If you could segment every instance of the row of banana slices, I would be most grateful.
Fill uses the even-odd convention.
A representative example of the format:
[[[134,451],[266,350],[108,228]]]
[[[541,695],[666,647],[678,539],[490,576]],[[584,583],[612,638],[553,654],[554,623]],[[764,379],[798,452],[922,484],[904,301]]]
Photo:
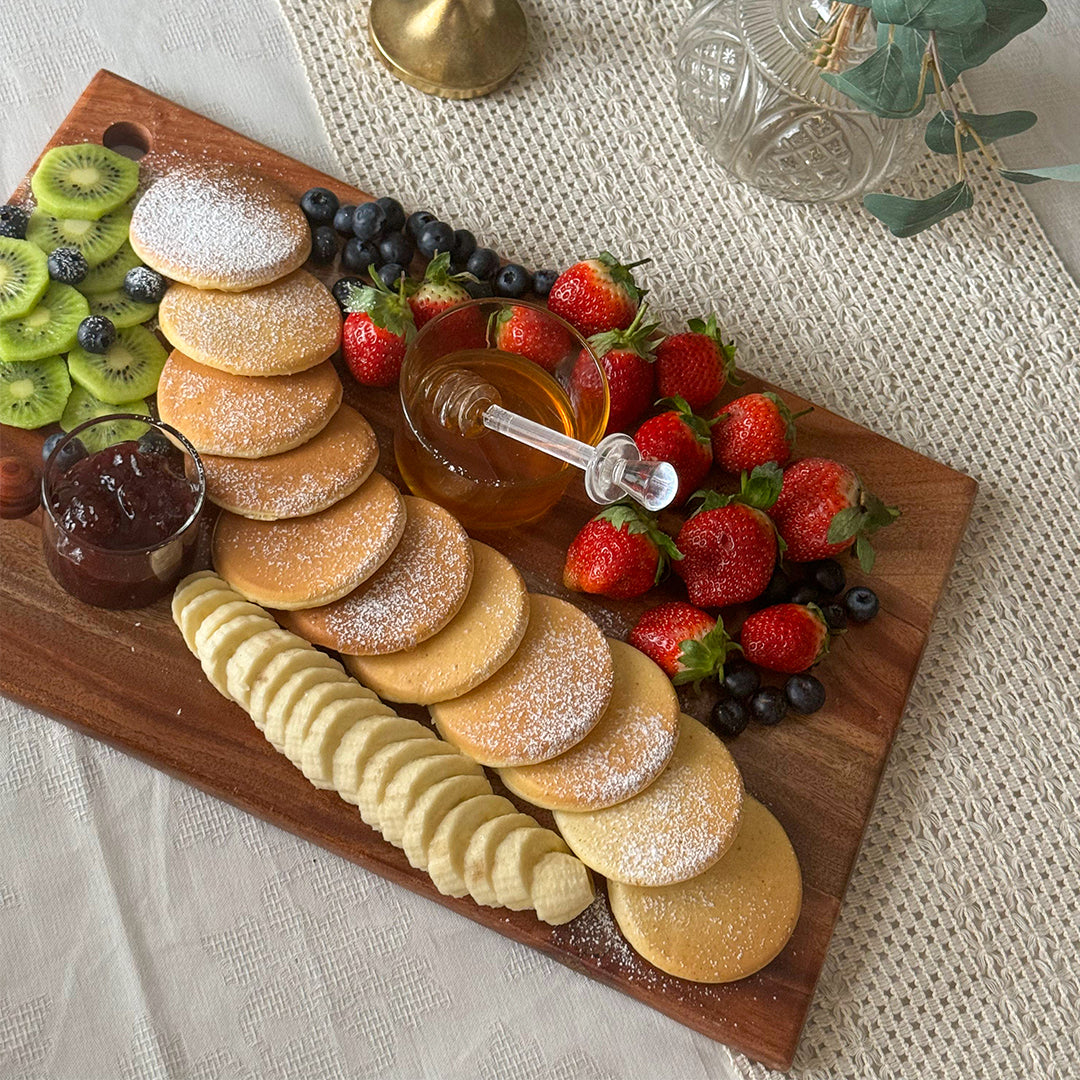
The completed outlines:
[[[589,870],[569,850],[562,839],[493,791],[481,767],[417,721],[398,716],[371,691],[349,676],[338,662],[278,625],[264,609],[243,599],[217,575],[207,571],[191,575],[178,585],[172,603],[173,618],[213,687],[246,710],[265,737],[317,787],[332,790],[358,808],[363,820],[404,851],[412,866],[426,871],[443,895],[470,896],[482,905],[535,910],[540,920],[557,925],[574,918],[595,899]]]

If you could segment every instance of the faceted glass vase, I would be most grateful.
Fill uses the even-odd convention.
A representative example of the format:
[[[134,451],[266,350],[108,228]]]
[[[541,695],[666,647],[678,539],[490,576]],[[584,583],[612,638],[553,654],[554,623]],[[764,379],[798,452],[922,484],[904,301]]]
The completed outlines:
[[[882,119],[860,109],[825,82],[812,58],[821,47],[821,33],[837,15],[840,5],[817,0],[707,0],[694,11],[679,35],[676,70],[679,107],[694,137],[734,177],[774,197],[795,202],[841,202],[878,189],[908,165],[921,138],[923,123],[918,117],[905,120]],[[876,27],[869,17],[858,34],[843,48],[841,69],[847,69],[867,58],[876,48]]]

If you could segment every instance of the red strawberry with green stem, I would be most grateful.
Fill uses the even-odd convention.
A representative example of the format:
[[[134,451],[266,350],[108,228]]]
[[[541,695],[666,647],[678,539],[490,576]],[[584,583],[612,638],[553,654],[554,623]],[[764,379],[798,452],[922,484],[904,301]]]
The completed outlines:
[[[659,324],[644,321],[648,305],[642,304],[627,328],[594,335],[589,340],[590,347],[598,360],[608,383],[610,405],[608,422],[604,434],[628,430],[651,405],[655,397],[654,350],[653,337]],[[583,350],[579,357],[572,376],[574,385],[580,392],[601,394],[600,374],[589,355]]]
[[[768,464],[757,468],[748,476],[743,473],[741,493],[734,495],[720,495],[712,491],[703,493],[701,508],[682,526],[675,543],[684,556],[676,566],[677,573],[684,579],[692,603],[707,607],[718,607],[753,600],[765,591],[774,570],[778,549],[776,529],[765,511],[775,503],[781,484],[781,471],[776,465]]]
[[[770,514],[787,546],[786,555],[792,562],[805,562],[834,557],[841,552],[852,547],[863,571],[870,574],[876,555],[867,537],[891,523],[901,514],[897,508],[887,506],[865,487],[858,475],[848,466],[826,458],[808,458],[793,463],[784,471],[782,488]]]
[[[683,397],[694,410],[703,408],[718,395],[727,381],[737,386],[742,380],[737,376],[734,361],[736,348],[733,342],[725,344],[722,339],[722,329],[712,313],[707,320],[690,319],[688,331],[668,336],[659,343],[656,352],[657,388],[663,397]]]
[[[676,684],[695,682],[722,674],[728,654],[741,648],[728,637],[722,622],[698,608],[683,601],[672,601],[645,611],[631,630],[628,642],[654,660]]]
[[[827,623],[820,609],[814,604],[803,605],[787,603],[765,608],[747,617],[740,630],[740,642],[745,657],[753,663],[768,670],[787,674],[796,674],[804,671],[824,657],[828,651],[829,635]]]
[[[644,292],[636,285],[631,270],[651,260],[646,259],[627,265],[620,264],[609,252],[602,252],[596,257],[575,263],[558,276],[549,293],[547,302],[549,309],[564,318],[586,338],[615,329],[625,329],[630,326]]]
[[[703,481],[711,466],[713,458],[709,427],[710,422],[695,414],[683,398],[664,399],[657,404],[670,404],[673,408],[648,419],[637,430],[634,440],[644,458],[667,461],[674,466],[679,479],[678,491],[671,505],[681,506]]]
[[[722,470],[736,474],[752,470],[759,465],[772,462],[782,466],[790,459],[796,436],[795,420],[811,411],[807,409],[795,414],[775,393],[767,392],[744,395],[723,407],[714,415],[711,435],[714,460]]]
[[[550,373],[554,373],[558,366],[575,348],[573,336],[565,327],[550,317],[543,309],[526,304],[518,303],[499,312],[493,317],[493,333],[495,346],[503,351],[522,356],[533,361]]]
[[[440,252],[429,262],[423,279],[408,298],[417,330],[440,313],[471,299],[461,282],[476,279],[471,275],[450,273],[451,257],[449,252]]]
[[[620,599],[638,596],[646,592],[661,579],[671,561],[682,558],[671,538],[657,526],[655,517],[632,503],[620,502],[606,508],[584,526],[569,546],[563,572],[563,582],[568,589]]]
[[[352,288],[346,301],[347,316],[343,327],[342,342],[343,356],[352,374],[362,385],[383,387],[392,385],[397,381],[408,342],[416,331],[406,292],[406,280],[401,277],[395,294],[372,272],[373,285]]]

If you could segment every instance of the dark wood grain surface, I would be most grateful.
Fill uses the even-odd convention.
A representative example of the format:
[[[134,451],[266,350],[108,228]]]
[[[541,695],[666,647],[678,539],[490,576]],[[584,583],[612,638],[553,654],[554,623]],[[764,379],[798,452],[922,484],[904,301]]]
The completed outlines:
[[[775,813],[790,835],[804,874],[805,898],[801,918],[788,948],[760,974],[727,986],[702,986],[665,976],[634,955],[610,929],[610,917],[602,906],[563,928],[547,927],[527,912],[509,912],[439,895],[428,877],[362,823],[354,807],[313,786],[265,741],[243,711],[213,691],[170,620],[167,601],[136,613],[92,609],[65,595],[49,578],[40,551],[40,513],[0,523],[0,689],[7,694],[490,928],[533,947],[775,1068],[790,1065],[905,703],[972,505],[975,481],[819,407],[799,422],[799,453],[839,458],[855,467],[873,490],[903,509],[903,517],[879,538],[874,584],[883,608],[877,620],[838,637],[819,673],[828,690],[828,704],[818,715],[767,728],[753,726],[729,744],[750,790]],[[143,164],[148,173],[183,159],[223,160],[274,177],[296,193],[321,184],[351,203],[369,196],[109,73],[99,72],[48,145],[102,139],[108,129],[151,146]],[[578,483],[540,526],[482,537],[511,557],[533,590],[564,596],[561,573],[566,545],[595,509]],[[399,412],[394,393],[362,389],[345,377],[346,400],[367,415],[381,439],[381,471],[398,483],[390,436]],[[572,597],[607,633],[623,638],[642,608],[679,594],[673,584],[638,602],[612,602]],[[2,452],[38,461],[44,433],[2,428]],[[738,394],[767,386],[751,376]],[[783,392],[794,410],[810,404]],[[701,711],[709,701],[686,701],[690,711]],[[848,581],[864,581],[853,563]]]

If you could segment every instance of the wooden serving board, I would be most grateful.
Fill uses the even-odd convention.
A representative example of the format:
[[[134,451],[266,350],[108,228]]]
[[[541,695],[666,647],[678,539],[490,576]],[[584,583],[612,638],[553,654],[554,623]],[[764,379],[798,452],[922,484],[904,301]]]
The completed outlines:
[[[874,586],[883,602],[880,617],[837,638],[819,673],[828,690],[828,704],[819,714],[768,728],[753,726],[729,744],[750,791],[770,807],[788,831],[802,866],[805,890],[803,912],[791,943],[775,961],[755,976],[727,986],[703,986],[665,976],[633,954],[611,929],[606,906],[592,910],[566,927],[550,928],[526,912],[513,913],[441,896],[427,877],[362,823],[354,807],[312,785],[265,741],[245,714],[210,687],[171,621],[167,601],[137,613],[97,610],[73,600],[51,581],[40,552],[40,514],[0,524],[0,690],[496,931],[535,948],[770,1066],[786,1069],[791,1063],[883,771],[974,497],[975,481],[819,407],[799,422],[799,453],[834,457],[854,465],[875,492],[903,509],[903,517],[879,537]],[[151,171],[203,156],[267,174],[297,193],[322,184],[350,203],[371,197],[108,72],[98,72],[48,146],[91,140],[149,146],[143,166]],[[595,510],[578,483],[539,526],[483,537],[512,558],[533,590],[565,596],[560,572],[567,544]],[[381,471],[398,483],[390,436],[399,411],[395,393],[362,389],[346,376],[345,399],[369,417],[381,440]],[[651,593],[645,602],[607,602],[572,596],[608,633],[622,638],[643,608],[679,594],[677,583]],[[1,428],[2,452],[38,460],[44,433]],[[767,385],[750,377],[740,394]],[[809,404],[784,392],[794,410]],[[699,715],[709,701],[686,702]],[[853,562],[849,582],[863,581]],[[14,199],[26,198],[25,182]]]

